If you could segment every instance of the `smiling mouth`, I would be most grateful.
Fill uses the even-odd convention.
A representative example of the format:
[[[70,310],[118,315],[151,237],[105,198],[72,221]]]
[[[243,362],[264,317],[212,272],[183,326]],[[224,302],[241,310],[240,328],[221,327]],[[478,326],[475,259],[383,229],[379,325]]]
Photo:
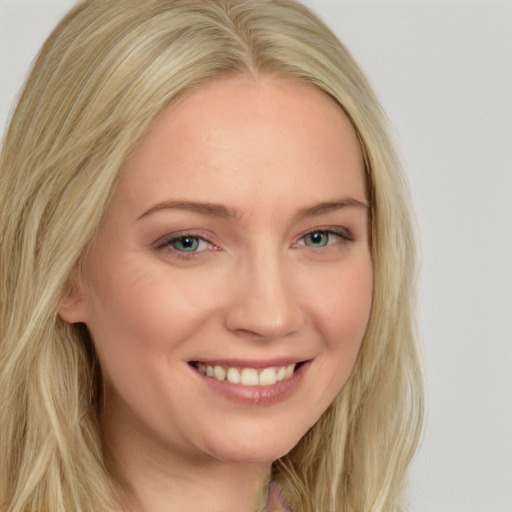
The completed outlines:
[[[288,379],[293,376],[294,372],[297,371],[304,362],[294,363],[281,366],[274,366],[263,368],[255,368],[245,367],[243,368],[220,365],[210,365],[197,361],[189,363],[203,375],[217,381],[226,381],[235,384],[239,384],[243,386],[266,386],[275,384]]]

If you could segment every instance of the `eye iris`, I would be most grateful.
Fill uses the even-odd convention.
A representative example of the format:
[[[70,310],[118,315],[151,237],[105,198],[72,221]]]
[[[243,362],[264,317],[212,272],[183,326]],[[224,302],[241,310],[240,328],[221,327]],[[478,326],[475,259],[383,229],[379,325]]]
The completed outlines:
[[[329,236],[328,233],[320,232],[313,232],[306,235],[305,240],[305,245],[312,247],[323,247],[327,245],[329,240]]]
[[[199,241],[197,238],[189,236],[184,236],[179,238],[173,243],[173,247],[177,250],[187,252],[192,252],[196,251],[199,245]]]

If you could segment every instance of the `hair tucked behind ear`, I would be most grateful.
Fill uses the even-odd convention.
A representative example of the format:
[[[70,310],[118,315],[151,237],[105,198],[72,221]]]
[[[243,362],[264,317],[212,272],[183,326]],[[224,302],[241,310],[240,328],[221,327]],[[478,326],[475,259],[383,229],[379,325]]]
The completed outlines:
[[[80,3],[60,23],[41,50],[12,119],[0,157],[1,186],[0,195],[0,510],[7,512],[100,512],[111,508],[114,488],[105,465],[100,425],[101,383],[94,351],[85,327],[68,325],[56,315],[71,273],[79,271],[80,260],[105,210],[124,162],[153,119],[168,105],[200,85],[222,75],[240,73],[284,75],[313,85],[335,99],[350,119],[359,138],[365,162],[372,220],[371,234],[374,269],[374,293],[370,322],[352,377],[329,409],[292,452],[274,464],[273,477],[281,484],[293,510],[304,512],[388,512],[401,510],[406,470],[418,444],[423,416],[422,382],[414,325],[415,244],[407,188],[387,132],[385,117],[366,80],[345,48],[317,18],[295,1],[277,0],[91,0]]]

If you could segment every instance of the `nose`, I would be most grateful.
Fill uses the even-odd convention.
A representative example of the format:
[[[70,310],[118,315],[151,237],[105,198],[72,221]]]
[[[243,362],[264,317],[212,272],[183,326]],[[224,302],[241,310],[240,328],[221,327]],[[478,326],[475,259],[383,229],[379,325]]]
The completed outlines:
[[[239,268],[232,277],[230,286],[233,290],[230,296],[230,302],[226,315],[226,325],[229,330],[247,334],[264,339],[275,339],[284,337],[299,331],[306,322],[297,291],[297,282],[293,277],[292,272],[286,268],[286,263],[275,256],[271,258],[267,255],[241,264]]]

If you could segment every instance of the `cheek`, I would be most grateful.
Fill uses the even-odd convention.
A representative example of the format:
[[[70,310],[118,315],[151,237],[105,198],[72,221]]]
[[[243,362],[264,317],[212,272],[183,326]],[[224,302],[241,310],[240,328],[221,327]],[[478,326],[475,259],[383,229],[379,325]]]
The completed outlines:
[[[157,416],[162,407],[162,393],[166,394],[169,376],[181,369],[186,351],[190,349],[187,341],[193,337],[199,326],[205,321],[212,306],[207,299],[215,296],[211,291],[202,289],[194,280],[179,280],[169,272],[154,272],[149,265],[141,272],[132,266],[128,270],[114,271],[97,284],[91,296],[91,309],[88,324],[100,362],[103,377],[110,386],[109,396],[114,408],[116,403],[115,396],[119,395],[136,410],[140,418]],[[173,395],[165,398],[166,403],[175,403],[180,397]]]
[[[323,356],[319,362],[325,371],[325,374],[330,376],[334,394],[338,392],[347,380],[354,366],[368,323],[372,301],[373,277],[371,262],[369,258],[348,269],[342,269],[325,284],[326,292],[317,298],[318,307],[316,311],[317,326],[322,335],[326,348]]]
[[[317,313],[321,318],[320,322],[329,334],[328,342],[338,346],[336,332],[341,342],[344,337],[350,342],[362,339],[368,322],[372,302],[373,276],[371,260],[369,256],[351,265],[334,272],[326,277],[324,284],[324,293],[317,294],[316,299],[318,306]]]
[[[109,276],[97,282],[91,295],[91,304],[88,324],[99,353],[120,350],[136,349],[137,357],[176,348],[200,326],[214,309],[216,293],[208,288],[209,282],[204,280],[190,279],[179,279],[170,272],[155,271],[148,266],[143,271],[126,264],[127,271],[112,271]]]

